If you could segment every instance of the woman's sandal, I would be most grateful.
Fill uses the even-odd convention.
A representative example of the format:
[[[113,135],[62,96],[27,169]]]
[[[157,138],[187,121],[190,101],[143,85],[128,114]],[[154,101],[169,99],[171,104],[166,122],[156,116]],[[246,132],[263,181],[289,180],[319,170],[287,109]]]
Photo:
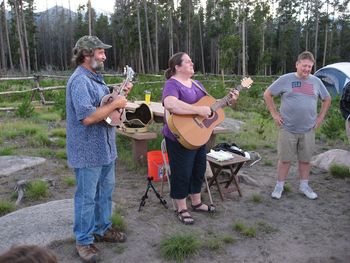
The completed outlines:
[[[216,210],[215,206],[211,204],[209,205],[205,204],[201,202],[202,203],[200,203],[196,205],[190,205],[192,206],[192,210],[195,212],[200,212],[215,213],[216,211]],[[202,209],[201,207],[202,205],[206,205],[207,207],[207,209]]]
[[[194,222],[194,220],[191,215],[183,215],[184,213],[188,213],[188,210],[186,209],[182,209],[184,210],[178,211],[177,210],[176,214],[181,223],[185,224],[186,225],[192,225]]]

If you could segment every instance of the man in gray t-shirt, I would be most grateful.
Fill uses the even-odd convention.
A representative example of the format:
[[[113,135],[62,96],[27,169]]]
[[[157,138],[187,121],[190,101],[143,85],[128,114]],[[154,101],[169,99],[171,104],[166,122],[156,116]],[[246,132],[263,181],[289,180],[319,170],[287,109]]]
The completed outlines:
[[[315,134],[314,130],[320,126],[331,103],[331,98],[327,90],[321,81],[316,77],[310,74],[314,63],[314,58],[311,52],[305,51],[300,54],[296,63],[296,72],[283,75],[268,87],[264,94],[264,98],[267,106],[274,120],[280,129],[278,143],[278,152],[277,181],[275,188],[271,196],[276,199],[280,199],[282,194],[285,180],[287,176],[293,159],[295,155],[297,156],[300,176],[300,185],[299,190],[310,199],[316,199],[317,195],[308,185],[310,169],[310,163],[313,151],[315,140]],[[281,96],[281,105],[279,111],[277,111],[273,100],[274,96]],[[319,97],[322,101],[322,105],[319,113],[317,113],[317,102]]]

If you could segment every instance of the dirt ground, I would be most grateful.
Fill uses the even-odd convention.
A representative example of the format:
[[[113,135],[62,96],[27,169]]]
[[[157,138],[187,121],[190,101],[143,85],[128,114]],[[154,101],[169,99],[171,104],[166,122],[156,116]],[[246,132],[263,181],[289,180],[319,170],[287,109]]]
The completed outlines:
[[[198,213],[192,213],[196,223],[191,226],[181,224],[175,216],[171,204],[170,198],[165,195],[169,208],[167,209],[162,206],[154,193],[150,191],[144,207],[138,212],[139,205],[147,185],[147,175],[128,171],[120,164],[117,168],[117,185],[113,200],[126,218],[128,239],[124,244],[114,244],[98,243],[97,245],[102,251],[103,262],[141,262],[145,263],[168,262],[160,255],[159,242],[170,235],[194,233],[206,245],[201,247],[198,254],[186,259],[185,262],[327,262],[350,262],[350,180],[337,179],[313,167],[310,184],[320,197],[316,200],[309,200],[298,192],[297,168],[294,164],[287,180],[291,187],[291,192],[285,193],[280,200],[275,200],[270,197],[275,181],[275,173],[276,151],[269,149],[257,149],[264,159],[252,167],[243,166],[239,174],[245,174],[259,182],[259,186],[249,185],[243,182],[239,183],[244,197],[239,197],[238,192],[225,193],[223,203],[215,187],[211,188],[217,213],[213,215]],[[65,176],[73,176],[72,171],[66,168],[65,161],[49,159],[45,164],[18,172],[11,182],[0,181],[1,195],[8,194],[15,181],[22,178],[32,178],[45,177],[55,179],[56,184],[50,191],[51,195],[48,199],[34,202],[24,201],[22,207],[57,199],[73,198],[75,188],[66,186],[61,179]],[[60,262],[71,263],[80,261],[74,250],[74,239],[55,243],[49,246],[58,256]],[[233,229],[233,225],[238,221],[256,228],[256,237],[247,237]],[[229,243],[221,242],[228,236],[234,238],[235,242]],[[328,150],[318,143],[318,153]],[[208,193],[203,193],[203,201],[208,201]],[[261,198],[261,202],[253,202],[253,196]],[[154,183],[155,187],[160,191],[160,183]],[[164,187],[166,195],[169,189]],[[274,165],[267,165],[270,161]],[[219,240],[216,244],[213,240]]]

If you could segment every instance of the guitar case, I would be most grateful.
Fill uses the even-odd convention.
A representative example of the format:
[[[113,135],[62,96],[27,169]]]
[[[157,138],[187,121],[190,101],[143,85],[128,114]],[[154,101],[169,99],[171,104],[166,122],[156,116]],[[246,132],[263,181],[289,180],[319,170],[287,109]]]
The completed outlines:
[[[139,107],[132,111],[129,110],[125,112],[125,121],[123,122],[124,126],[124,131],[129,133],[142,132],[147,132],[149,124],[153,121],[153,113],[148,105],[144,103],[141,103]]]

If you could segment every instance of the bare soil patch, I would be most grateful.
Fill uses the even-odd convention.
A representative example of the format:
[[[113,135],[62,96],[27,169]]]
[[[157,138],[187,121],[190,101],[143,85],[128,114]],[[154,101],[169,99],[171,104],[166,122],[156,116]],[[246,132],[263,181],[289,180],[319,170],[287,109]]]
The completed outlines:
[[[189,258],[184,262],[326,262],[350,262],[350,180],[337,179],[313,167],[310,184],[320,197],[316,201],[309,200],[298,192],[297,170],[295,164],[287,180],[293,191],[284,194],[280,200],[272,200],[270,195],[275,183],[275,172],[276,152],[270,149],[257,149],[264,159],[251,168],[243,167],[240,172],[250,176],[260,183],[259,187],[240,183],[243,197],[239,197],[237,192],[226,193],[224,202],[221,201],[218,193],[214,185],[212,192],[217,211],[214,215],[199,213],[192,213],[196,223],[191,226],[182,225],[173,212],[170,198],[165,195],[169,208],[165,209],[151,190],[143,208],[138,212],[139,205],[147,185],[147,175],[127,170],[121,163],[117,164],[117,186],[113,199],[117,206],[121,210],[127,224],[128,241],[122,244],[97,243],[103,254],[103,262],[166,262],[160,254],[159,245],[160,241],[171,235],[182,233],[194,233],[203,243],[208,244],[214,240],[222,240],[228,235],[235,239],[234,243],[219,242],[220,246],[214,247],[208,245],[203,247],[197,255]],[[34,201],[24,200],[19,208],[58,199],[73,198],[75,189],[66,185],[62,179],[66,176],[73,177],[73,172],[68,169],[64,160],[49,158],[44,164],[12,174],[9,178],[0,180],[0,200],[11,195],[15,182],[20,179],[45,178],[55,179],[56,185],[50,189],[50,196],[44,200]],[[54,243],[49,246],[58,256],[60,262],[71,263],[80,261],[74,250],[74,239]],[[247,237],[234,230],[233,225],[238,221],[256,227],[256,237]],[[317,153],[324,152],[327,148],[319,142]],[[251,198],[255,195],[261,196],[261,202],[254,202]],[[203,193],[204,202],[209,200],[207,194]],[[160,190],[160,183],[154,183],[155,187]],[[268,165],[266,160],[272,162],[274,166]],[[168,193],[167,184],[164,193]],[[257,227],[264,224],[265,228]]]

